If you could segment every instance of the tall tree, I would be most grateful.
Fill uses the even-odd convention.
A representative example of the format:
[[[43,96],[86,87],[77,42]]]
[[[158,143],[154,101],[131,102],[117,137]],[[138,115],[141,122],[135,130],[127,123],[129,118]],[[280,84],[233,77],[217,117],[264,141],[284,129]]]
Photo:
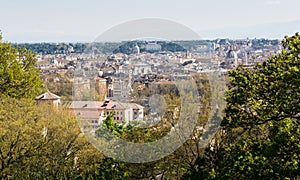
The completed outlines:
[[[226,94],[227,106],[225,110],[226,114],[222,124],[222,128],[219,135],[222,139],[213,145],[215,150],[206,149],[202,157],[198,159],[198,169],[191,174],[195,177],[200,176],[210,179],[281,179],[289,178],[294,179],[300,178],[300,101],[299,97],[300,93],[300,36],[298,32],[294,36],[286,37],[282,42],[284,48],[281,53],[269,58],[266,62],[257,65],[251,69],[240,66],[235,70],[229,71],[230,83],[229,88]]]
[[[39,77],[39,71],[35,68],[35,64],[37,60],[34,53],[24,48],[19,50],[17,47],[13,47],[11,43],[5,42],[2,41],[2,36],[0,33],[0,97],[25,98],[32,99],[41,92],[43,86],[42,82]]]
[[[77,123],[77,118],[69,111],[65,109],[59,109],[47,104],[40,104],[38,107],[32,100],[9,98],[0,99],[0,179],[68,179],[93,177],[94,173],[98,171],[98,167],[108,162],[102,162],[104,156],[90,144],[87,141],[81,132]],[[107,176],[109,169],[101,173]]]

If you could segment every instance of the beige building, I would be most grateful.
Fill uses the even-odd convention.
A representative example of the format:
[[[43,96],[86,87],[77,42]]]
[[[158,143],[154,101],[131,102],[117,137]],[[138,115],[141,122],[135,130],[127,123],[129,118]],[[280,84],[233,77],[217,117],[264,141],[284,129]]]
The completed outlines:
[[[96,83],[96,90],[99,96],[100,100],[105,100],[108,95],[107,92],[108,87],[107,82],[107,80],[103,78],[97,78],[95,79]]]
[[[102,111],[101,105],[102,107],[103,102],[99,101],[72,101],[71,106],[70,104],[69,109],[71,109],[75,115],[79,117],[82,120],[80,126],[84,129],[96,129],[99,127],[100,121],[104,120],[102,118],[101,120],[103,109]]]

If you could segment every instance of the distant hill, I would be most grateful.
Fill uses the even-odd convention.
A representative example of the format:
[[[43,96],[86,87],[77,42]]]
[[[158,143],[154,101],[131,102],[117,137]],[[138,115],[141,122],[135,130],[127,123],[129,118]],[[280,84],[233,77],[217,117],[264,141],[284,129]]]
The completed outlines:
[[[115,53],[120,53],[131,54],[133,51],[133,47],[137,44],[140,48],[140,52],[144,52],[146,51],[145,46],[146,46],[148,42],[144,41],[128,41],[121,45],[112,52]],[[161,45],[162,49],[162,51],[179,52],[185,52],[186,50],[185,48],[180,45],[173,42],[159,41],[155,42],[160,45]]]
[[[201,31],[200,30],[199,35],[204,39],[229,38],[234,39],[244,39],[248,37],[251,38],[258,38],[279,39],[283,39],[285,35],[289,36],[295,34],[295,33],[300,31],[300,19],[295,21],[284,22],[278,23],[273,23],[257,25],[245,27],[231,27],[218,29]]]

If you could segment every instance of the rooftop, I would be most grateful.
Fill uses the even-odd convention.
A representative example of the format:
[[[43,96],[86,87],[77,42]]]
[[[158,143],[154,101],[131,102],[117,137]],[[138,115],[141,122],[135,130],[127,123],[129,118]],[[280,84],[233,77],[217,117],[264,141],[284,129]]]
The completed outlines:
[[[60,97],[48,91],[49,92],[47,92],[36,97],[35,100],[55,100],[60,99]]]

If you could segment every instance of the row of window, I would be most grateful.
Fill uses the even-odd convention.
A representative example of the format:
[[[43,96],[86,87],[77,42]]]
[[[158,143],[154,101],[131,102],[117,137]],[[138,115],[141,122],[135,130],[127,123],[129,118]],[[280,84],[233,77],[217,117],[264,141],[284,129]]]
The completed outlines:
[[[122,117],[114,117],[114,120],[118,120],[117,121],[121,120],[122,122]]]
[[[120,115],[118,114],[122,115],[124,113],[120,112],[116,112],[117,115]],[[111,112],[108,111],[103,114],[109,115]]]
[[[83,126],[83,129],[96,129],[100,127],[99,125],[96,125],[92,126]]]
[[[90,122],[98,124],[99,121],[97,120],[93,120]]]

